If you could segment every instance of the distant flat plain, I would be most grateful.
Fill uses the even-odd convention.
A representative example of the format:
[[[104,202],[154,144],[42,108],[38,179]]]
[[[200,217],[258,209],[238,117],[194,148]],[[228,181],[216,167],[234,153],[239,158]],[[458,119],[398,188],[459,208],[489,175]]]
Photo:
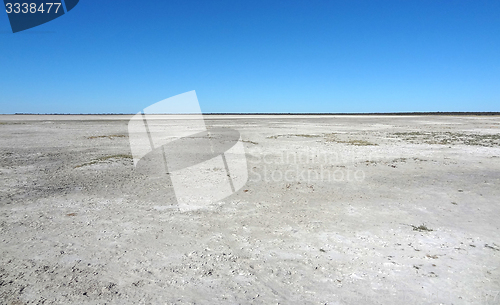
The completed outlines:
[[[249,180],[244,187],[225,199],[200,210],[181,212],[177,209],[173,187],[134,170],[127,128],[130,115],[0,115],[0,304],[232,304],[500,304],[500,116],[439,116],[229,115],[207,115],[204,120],[208,128],[231,128],[239,131],[246,150]]]

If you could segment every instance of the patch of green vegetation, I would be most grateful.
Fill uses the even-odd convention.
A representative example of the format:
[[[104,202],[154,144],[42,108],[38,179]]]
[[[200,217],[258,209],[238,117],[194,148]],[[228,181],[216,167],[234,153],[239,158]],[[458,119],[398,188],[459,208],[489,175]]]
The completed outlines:
[[[108,135],[94,136],[85,137],[88,139],[93,139],[106,138],[110,139],[117,138],[122,138],[127,137],[126,135],[118,134],[114,134],[112,135]]]
[[[104,156],[88,162],[76,166],[73,168],[80,168],[86,166],[93,165],[98,163],[107,161],[111,159],[132,159],[134,158],[130,155],[122,154],[115,154],[117,155]]]
[[[314,138],[323,138],[328,142],[332,142],[352,145],[357,146],[374,146],[379,145],[365,140],[355,139],[342,140],[338,138],[336,133],[328,133],[326,134],[295,134],[277,135],[269,136],[266,138],[271,139],[276,139],[282,137],[291,137]]]
[[[349,141],[345,141],[344,143],[357,146],[376,146],[379,144],[372,143],[368,141],[364,140],[347,140]]]
[[[423,224],[417,227],[417,226],[410,225],[412,226],[414,231],[424,232],[428,232],[433,231],[433,230],[425,226],[427,225]]]
[[[459,144],[475,146],[483,146],[487,147],[500,146],[500,134],[471,134],[451,132],[399,132],[391,134],[396,137],[412,143],[436,144],[441,145],[454,145]]]
[[[343,140],[337,138],[337,137],[330,135],[332,134],[327,134],[326,136],[325,134],[325,139],[327,142],[331,142],[345,144],[357,146],[377,146],[378,144],[370,142],[365,140],[353,139]]]
[[[0,122],[0,125],[22,125],[27,123],[24,122],[16,122],[6,121],[2,121],[4,122]]]

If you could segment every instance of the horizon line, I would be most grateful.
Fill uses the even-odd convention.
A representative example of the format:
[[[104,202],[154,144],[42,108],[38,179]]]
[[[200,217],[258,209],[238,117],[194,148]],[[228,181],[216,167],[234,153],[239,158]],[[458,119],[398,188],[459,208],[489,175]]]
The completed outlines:
[[[311,113],[305,112],[298,113],[298,112],[289,113],[283,112],[272,112],[268,113],[260,112],[251,112],[231,113],[219,112],[201,113],[203,115],[486,115],[500,115],[500,112],[485,111],[483,112],[466,111],[460,112],[442,112],[436,111],[438,112],[351,112],[324,112],[320,113],[315,112]],[[0,115],[134,115],[137,113],[19,113],[9,114],[5,113]],[[148,115],[196,115],[200,113],[156,113]]]

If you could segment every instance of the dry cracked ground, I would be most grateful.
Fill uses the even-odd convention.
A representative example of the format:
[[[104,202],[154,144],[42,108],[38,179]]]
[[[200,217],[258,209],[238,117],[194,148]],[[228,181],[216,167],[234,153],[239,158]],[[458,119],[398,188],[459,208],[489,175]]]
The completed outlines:
[[[231,128],[239,131],[246,151],[249,179],[245,186],[230,196],[203,209],[183,212],[177,208],[175,194],[171,185],[134,169],[127,131],[128,116],[0,116],[0,304],[500,304],[500,116],[205,116],[208,128]]]

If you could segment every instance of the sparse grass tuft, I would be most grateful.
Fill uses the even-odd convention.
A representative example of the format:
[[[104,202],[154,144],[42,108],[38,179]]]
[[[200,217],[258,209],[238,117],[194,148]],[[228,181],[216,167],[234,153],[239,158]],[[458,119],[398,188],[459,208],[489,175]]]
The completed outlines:
[[[426,231],[428,232],[433,231],[433,230],[425,226],[427,225],[423,224],[417,227],[412,225],[410,226],[412,226],[414,231],[417,231],[422,232]]]
[[[275,135],[266,137],[268,139],[276,139],[280,137],[282,137],[282,135]]]
[[[247,143],[253,144],[256,145],[259,143],[253,141],[247,140],[242,140],[242,142]]]

